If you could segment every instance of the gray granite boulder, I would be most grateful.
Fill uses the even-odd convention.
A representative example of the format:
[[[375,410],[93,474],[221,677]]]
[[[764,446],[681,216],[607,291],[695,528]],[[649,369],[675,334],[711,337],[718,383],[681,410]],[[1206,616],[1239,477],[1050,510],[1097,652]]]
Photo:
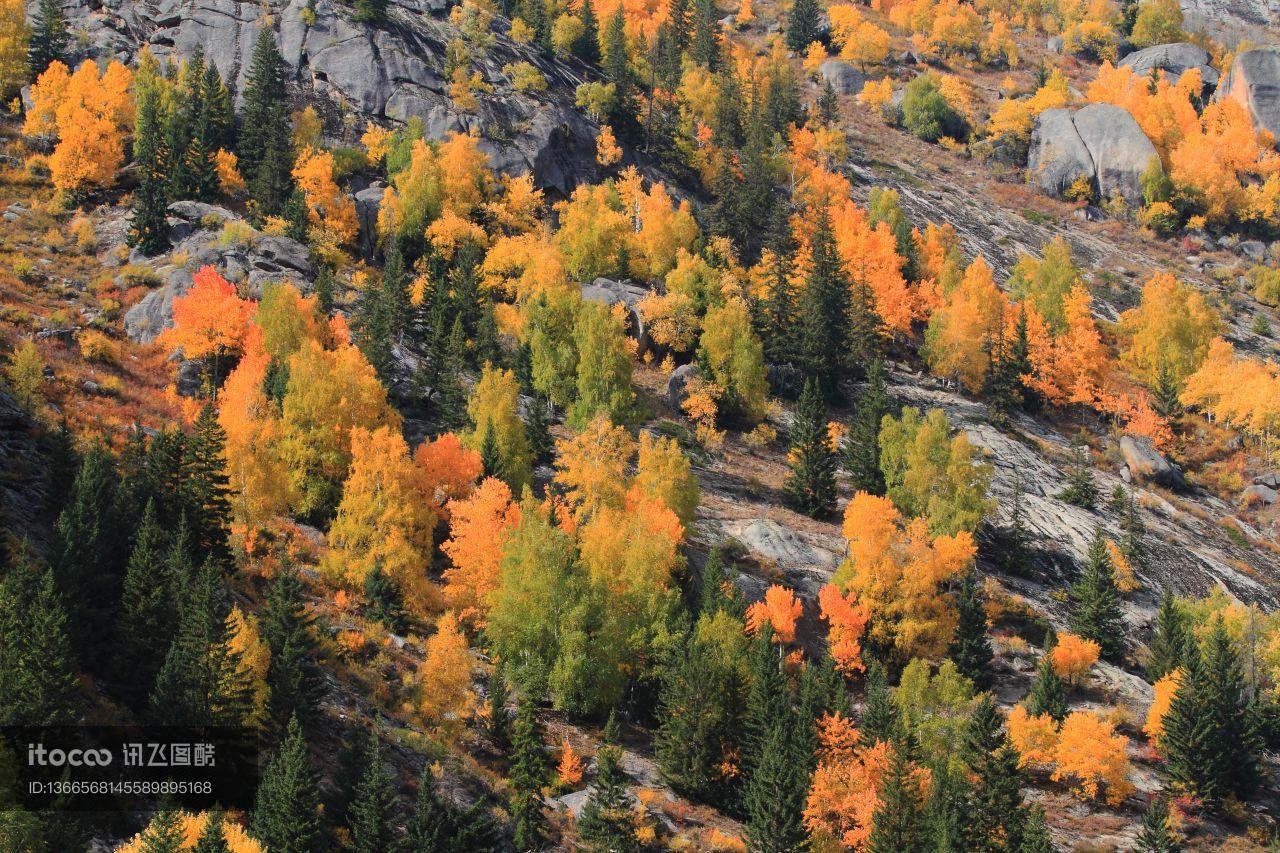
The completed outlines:
[[[1188,70],[1194,68],[1198,69],[1206,86],[1216,86],[1219,79],[1219,72],[1211,66],[1209,53],[1201,46],[1186,42],[1179,42],[1152,46],[1127,55],[1120,61],[1120,65],[1132,68],[1137,76],[1148,77],[1153,69],[1165,72],[1175,82]]]
[[[1256,128],[1268,130],[1280,139],[1280,47],[1265,47],[1246,51],[1236,57],[1230,69],[1215,93],[1215,100],[1230,98],[1237,101],[1246,108]]]
[[[866,76],[851,64],[845,61],[836,59],[828,59],[819,66],[818,72],[821,79],[824,83],[829,83],[835,92],[840,95],[852,95],[860,93],[866,81]]]
[[[1157,151],[1128,111],[1115,105],[1098,103],[1089,105],[1073,113],[1065,109],[1046,110],[1038,116],[1032,135],[1028,158],[1028,178],[1048,194],[1060,196],[1079,178],[1088,178],[1103,200],[1119,195],[1132,206],[1142,202],[1140,177]]]

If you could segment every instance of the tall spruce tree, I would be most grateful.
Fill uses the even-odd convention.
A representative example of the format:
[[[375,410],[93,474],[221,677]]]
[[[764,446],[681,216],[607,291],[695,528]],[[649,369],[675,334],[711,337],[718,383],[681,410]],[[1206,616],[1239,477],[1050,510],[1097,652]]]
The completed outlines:
[[[1089,453],[1082,437],[1078,436],[1072,441],[1066,487],[1057,495],[1059,499],[1076,506],[1093,510],[1097,500],[1097,489],[1090,466]]]
[[[39,0],[33,18],[27,49],[29,75],[31,79],[37,78],[54,61],[66,61],[70,39],[61,3],[57,0]]]
[[[356,786],[347,816],[353,853],[385,853],[393,848],[394,833],[392,828],[397,806],[397,798],[390,779],[383,768],[380,741],[376,732],[366,743],[363,772]]]
[[[851,336],[851,288],[842,263],[836,253],[830,220],[824,209],[818,216],[811,244],[811,267],[802,299],[800,335],[800,362],[807,374],[817,377],[824,394],[830,399],[837,397],[838,381],[848,367],[848,353]]]
[[[315,777],[309,766],[306,743],[297,717],[290,717],[285,737],[278,750],[268,762],[259,785],[251,820],[252,835],[274,853],[314,853],[320,848],[321,830],[318,811],[319,794]]]
[[[1040,806],[1036,805],[1029,809],[1020,844],[1016,853],[1056,853],[1056,849],[1050,837],[1044,812]]]
[[[537,716],[536,700],[527,695],[520,702],[513,731],[510,781],[514,792],[510,808],[514,826],[514,842],[518,851],[540,850],[547,831],[547,825],[542,794],[542,788],[548,779],[549,767],[542,726]]]
[[[241,171],[245,177],[259,216],[277,215],[282,212],[293,191],[293,154],[286,82],[287,65],[278,48],[275,36],[270,27],[264,25],[259,30],[251,57],[240,118],[239,151]]]
[[[188,515],[193,543],[197,556],[211,558],[222,567],[231,568],[231,554],[228,542],[231,521],[230,482],[226,469],[225,447],[226,435],[219,422],[216,409],[211,403],[205,403],[196,419],[193,432],[184,447],[184,466],[183,499],[188,508]]]
[[[808,837],[801,819],[811,774],[810,764],[811,754],[806,750],[807,740],[800,730],[800,722],[787,704],[773,719],[758,759],[748,782],[745,797],[745,810],[747,814],[747,833],[751,849],[763,853],[789,853],[802,847]]]
[[[901,736],[902,724],[900,710],[894,699],[888,683],[884,665],[878,660],[873,659],[868,663],[865,696],[861,720],[861,731],[870,743],[893,741]]]
[[[225,818],[223,813],[220,809],[216,808],[209,812],[204,826],[193,849],[193,853],[232,853],[225,837]]]
[[[573,55],[590,65],[597,65],[600,61],[599,26],[598,21],[592,0],[582,0],[580,16],[583,25],[581,32],[571,47]]]
[[[639,849],[636,833],[636,820],[627,786],[627,778],[622,769],[622,753],[615,743],[606,742],[598,750],[596,756],[596,776],[588,800],[578,821],[580,835],[590,849],[604,853],[628,853]],[[613,727],[607,725],[606,733]]]
[[[622,140],[632,143],[638,142],[640,131],[635,95],[636,85],[627,50],[624,16],[621,7],[609,20],[602,37],[603,69],[605,81],[615,86],[614,99],[608,113],[608,122]]]
[[[1135,853],[1178,853],[1182,848],[1175,838],[1171,823],[1167,796],[1158,795],[1153,798],[1144,812],[1140,828],[1135,840]]]
[[[837,456],[831,445],[826,406],[817,379],[810,377],[797,404],[791,432],[790,473],[784,487],[788,502],[799,511],[816,518],[830,514],[835,507]]]
[[[8,561],[7,571],[0,572],[0,646],[4,651],[0,658],[0,726],[35,726],[68,724],[74,719],[77,688],[74,656],[68,632],[67,613],[50,570],[32,563],[25,551],[17,551]]]
[[[748,778],[761,761],[776,721],[789,714],[790,698],[788,686],[781,668],[781,660],[778,649],[774,645],[772,628],[766,623],[753,639],[750,651],[750,663],[751,679],[746,698],[740,746],[742,772]]]
[[[908,744],[903,739],[894,744],[890,766],[879,795],[879,804],[874,813],[872,830],[867,845],[868,853],[894,853],[920,849],[923,839],[923,802],[919,782]]]
[[[304,606],[301,581],[294,569],[285,565],[272,578],[266,594],[266,609],[262,621],[262,634],[271,654],[266,680],[271,690],[271,708],[274,718],[281,723],[295,717],[305,722],[314,716],[319,701],[325,691],[324,681],[315,663],[315,643],[311,619]]]
[[[117,661],[117,677],[124,686],[124,697],[136,709],[140,708],[150,694],[177,628],[175,608],[175,580],[171,574],[164,541],[164,535],[157,522],[153,501],[148,500],[136,534],[134,548],[126,568],[118,630],[121,645]]]
[[[975,707],[966,727],[962,749],[964,762],[974,777],[974,783],[967,788],[965,843],[960,849],[973,850],[1017,850],[1027,817],[1021,793],[1023,774],[1019,767],[1019,753],[1002,729],[1003,718],[991,694],[984,694]]]
[[[1144,569],[1147,563],[1144,539],[1146,530],[1135,495],[1131,490],[1123,490],[1123,499],[1120,503],[1121,527],[1120,551],[1135,570]]]
[[[857,411],[850,425],[844,449],[843,463],[854,489],[882,496],[885,490],[884,476],[880,463],[879,433],[884,416],[889,413],[889,400],[885,385],[886,369],[883,360],[877,359],[872,362],[867,374],[867,382],[857,401]]]
[[[1098,643],[1104,657],[1113,658],[1119,655],[1123,649],[1124,624],[1120,604],[1120,596],[1115,579],[1114,567],[1100,526],[1096,531],[1090,546],[1085,566],[1080,578],[1069,590],[1069,620],[1073,631],[1080,636]]]
[[[1187,619],[1171,590],[1166,589],[1157,612],[1156,621],[1151,641],[1148,647],[1149,652],[1145,670],[1147,679],[1153,683],[1182,665],[1182,656],[1185,649],[1188,632]]]
[[[956,599],[958,621],[954,638],[948,650],[948,655],[962,674],[969,678],[979,687],[986,686],[990,677],[989,668],[993,655],[988,633],[988,623],[983,596],[979,588],[975,571],[971,568],[962,580]]]
[[[1033,716],[1049,715],[1060,723],[1065,718],[1067,711],[1067,701],[1065,685],[1053,666],[1052,651],[1056,638],[1050,638],[1046,645],[1037,669],[1036,675],[1025,703],[1028,713]]]
[[[817,37],[821,19],[822,10],[817,0],[793,0],[787,21],[786,42],[789,49],[798,53],[804,51]]]
[[[408,826],[406,835],[396,850],[401,853],[497,853],[505,848],[495,826],[488,816],[483,799],[477,799],[468,809],[460,810],[440,797],[428,776],[420,780],[417,799]]]
[[[181,853],[184,839],[179,814],[173,807],[164,807],[155,815],[141,835],[140,853]]]
[[[133,194],[132,215],[126,242],[146,255],[155,255],[169,246],[165,166],[162,147],[162,137],[166,114],[154,59],[144,61],[136,77],[136,102],[133,147],[133,157],[137,175],[137,186]]]

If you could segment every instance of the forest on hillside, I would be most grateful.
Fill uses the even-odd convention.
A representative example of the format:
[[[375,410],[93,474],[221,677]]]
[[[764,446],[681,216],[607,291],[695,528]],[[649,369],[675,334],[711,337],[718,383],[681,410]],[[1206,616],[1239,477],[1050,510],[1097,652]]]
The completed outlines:
[[[792,0],[463,0],[459,3],[309,0],[226,10],[202,0],[183,13],[125,3],[0,1],[0,375],[0,853],[244,853],[545,851],[982,851],[1274,849],[1280,739],[1280,363],[1280,165],[1267,99],[1270,47],[1191,21],[1174,0]],[[163,739],[193,732],[251,743],[257,772],[234,764],[213,794],[162,786],[134,793],[58,785],[34,796],[31,731],[103,748],[123,730]],[[237,22],[189,44],[187,25],[209,12]]]

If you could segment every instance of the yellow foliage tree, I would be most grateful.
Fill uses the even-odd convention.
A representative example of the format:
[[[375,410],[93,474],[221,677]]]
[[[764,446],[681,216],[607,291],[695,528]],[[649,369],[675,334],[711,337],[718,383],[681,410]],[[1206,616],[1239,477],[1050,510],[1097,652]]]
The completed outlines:
[[[99,74],[98,66],[91,60],[87,60],[67,79],[65,91],[55,98],[54,119],[58,142],[48,162],[54,186],[72,199],[93,188],[103,188],[113,182],[117,170],[124,161],[123,139],[133,122],[132,73],[119,62],[113,61]],[[63,73],[54,71],[54,79],[60,79]]]
[[[945,295],[931,317],[926,332],[925,356],[932,370],[939,375],[958,379],[972,394],[979,391],[990,365],[990,343],[1003,337],[1006,320],[1007,299],[996,286],[989,265],[979,256],[969,266],[960,282],[950,294]]]
[[[330,152],[306,147],[298,156],[293,172],[294,181],[305,196],[314,241],[321,244],[330,243],[341,245],[353,243],[358,232],[358,223],[354,200],[339,189],[334,179],[334,158]]]
[[[480,453],[490,433],[498,455],[498,471],[486,472],[501,478],[517,491],[530,481],[533,458],[524,425],[519,414],[519,384],[513,372],[486,364],[468,402],[468,414],[475,428],[463,435],[463,444]]]
[[[1057,642],[1051,653],[1052,664],[1055,672],[1070,683],[1076,683],[1099,660],[1100,648],[1098,643],[1068,632],[1064,632],[1058,635]]]
[[[465,638],[452,611],[447,611],[437,620],[435,633],[426,641],[424,657],[419,670],[419,686],[418,709],[428,723],[443,740],[450,742],[456,738],[475,711],[477,699],[472,689],[472,657]]]
[[[1182,673],[1181,669],[1174,669],[1155,682],[1153,686],[1154,696],[1143,727],[1144,732],[1153,745],[1160,749],[1160,741],[1163,735],[1163,721],[1171,706],[1173,700],[1181,683]]]
[[[509,530],[519,523],[520,507],[513,502],[510,488],[499,479],[491,477],[485,479],[469,497],[449,503],[451,537],[443,543],[442,549],[453,565],[444,571],[444,593],[449,606],[457,612],[461,620],[476,627],[483,627],[490,597],[497,586],[503,550]]]
[[[1137,378],[1151,386],[1157,383],[1163,370],[1179,384],[1197,370],[1206,357],[1211,343],[1222,326],[1217,314],[1206,303],[1200,291],[1178,282],[1170,273],[1155,274],[1144,286],[1139,306],[1122,313],[1119,327],[1128,344],[1121,357],[1122,362]]]

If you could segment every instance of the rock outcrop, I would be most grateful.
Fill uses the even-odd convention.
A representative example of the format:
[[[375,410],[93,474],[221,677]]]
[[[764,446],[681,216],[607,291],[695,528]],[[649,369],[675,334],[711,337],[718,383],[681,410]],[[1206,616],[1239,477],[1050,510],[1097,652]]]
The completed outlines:
[[[1120,61],[1120,65],[1131,67],[1138,77],[1148,77],[1153,69],[1165,72],[1174,83],[1187,71],[1193,68],[1198,69],[1206,86],[1216,86],[1219,80],[1219,72],[1210,65],[1210,56],[1204,48],[1188,42],[1179,42],[1149,47],[1127,55]]]
[[[1230,98],[1237,101],[1246,108],[1256,128],[1267,130],[1280,138],[1280,47],[1266,47],[1243,52],[1236,57],[1230,69],[1215,93],[1215,100]]]
[[[821,80],[825,83],[829,83],[834,91],[840,95],[850,95],[859,94],[866,82],[866,76],[851,64],[842,60],[830,59],[821,63],[818,70]]]
[[[581,295],[584,300],[598,302],[608,306],[623,305],[627,316],[627,332],[637,343],[637,355],[642,356],[653,348],[643,316],[637,306],[644,299],[650,295],[650,291],[644,287],[625,281],[616,281],[599,276],[591,284],[582,286]]]
[[[1119,444],[1121,453],[1132,477],[1141,482],[1158,484],[1167,488],[1180,489],[1187,485],[1180,470],[1170,462],[1145,439],[1126,435],[1121,437]]]
[[[451,132],[483,131],[483,147],[498,170],[521,174],[532,171],[540,186],[565,194],[596,175],[593,126],[572,106],[573,93],[583,77],[584,67],[546,59],[536,51],[503,39],[508,24],[496,17],[491,28],[497,37],[489,50],[473,54],[473,65],[493,91],[479,94],[476,112],[461,111],[448,95],[444,65],[446,46],[457,30],[446,20],[444,0],[391,0],[386,23],[376,26],[353,21],[351,6],[328,0],[269,0],[264,4],[227,0],[157,0],[143,4],[115,0],[72,0],[65,7],[70,31],[83,33],[84,54],[132,62],[145,45],[158,57],[188,58],[200,47],[240,97],[261,20],[271,20],[283,55],[291,67],[297,100],[315,104],[333,141],[348,145],[367,121],[396,124],[420,119],[428,138],[441,139]],[[551,84],[544,94],[516,93],[502,68],[520,60],[537,66]]]
[[[1040,114],[1033,131],[1028,160],[1028,177],[1048,193],[1059,196],[1081,177],[1090,180],[1102,199],[1119,196],[1132,206],[1142,202],[1140,177],[1156,154],[1155,148],[1128,111],[1115,105],[1095,102],[1071,114],[1067,109],[1050,109]]]
[[[236,214],[222,207],[184,200],[169,206],[171,235],[174,244],[170,252],[151,259],[135,256],[134,263],[151,269],[160,286],[146,295],[125,314],[124,331],[135,342],[150,343],[172,324],[172,302],[192,287],[194,272],[207,265],[212,266],[249,296],[259,297],[264,283],[289,280],[303,290],[308,290],[312,274],[307,248],[291,238],[263,234],[251,228]],[[227,223],[235,223],[231,231],[226,229]]]

